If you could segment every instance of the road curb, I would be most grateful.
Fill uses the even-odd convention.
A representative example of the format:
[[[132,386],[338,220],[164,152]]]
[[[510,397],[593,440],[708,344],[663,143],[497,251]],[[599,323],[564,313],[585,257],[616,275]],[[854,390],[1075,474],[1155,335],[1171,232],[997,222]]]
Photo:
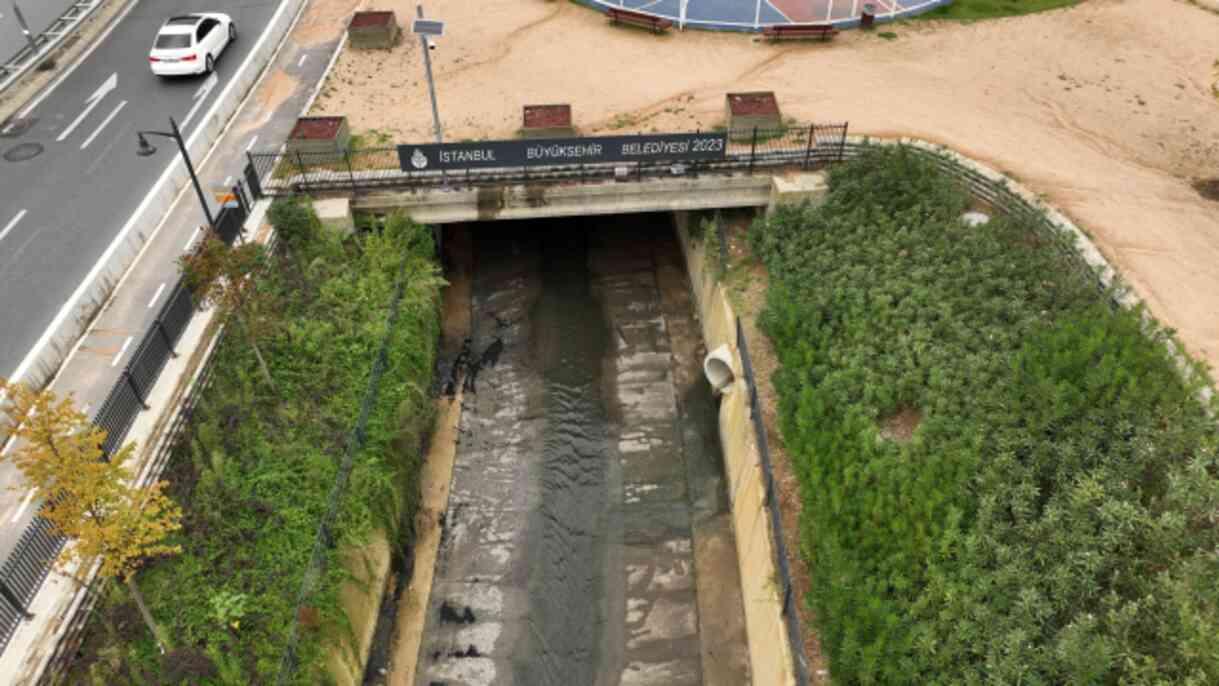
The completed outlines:
[[[155,183],[150,191],[11,377],[38,389],[50,383],[97,315],[103,311],[119,283],[160,229],[177,198],[190,185],[189,176],[180,157],[176,157]],[[240,70],[226,86],[185,143],[191,157],[201,167],[247,95],[269,65],[309,0],[284,0],[276,12]]]

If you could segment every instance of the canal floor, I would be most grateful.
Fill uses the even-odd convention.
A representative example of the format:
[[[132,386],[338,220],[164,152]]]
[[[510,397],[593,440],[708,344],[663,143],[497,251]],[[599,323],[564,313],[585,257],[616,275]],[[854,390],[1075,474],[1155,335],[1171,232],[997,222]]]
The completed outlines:
[[[467,226],[473,250],[469,353],[456,459],[414,683],[419,686],[742,685],[749,683],[747,646],[738,568],[716,429],[716,407],[700,371],[702,348],[679,245],[666,215],[635,215],[532,222],[505,222]]]

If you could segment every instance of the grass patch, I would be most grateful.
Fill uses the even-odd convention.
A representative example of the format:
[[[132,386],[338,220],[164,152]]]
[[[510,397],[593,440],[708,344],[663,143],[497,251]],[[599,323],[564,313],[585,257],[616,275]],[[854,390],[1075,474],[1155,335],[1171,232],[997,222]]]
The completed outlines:
[[[352,634],[338,603],[337,591],[349,573],[335,560],[342,549],[363,544],[375,528],[386,528],[400,545],[409,546],[410,531],[398,531],[397,523],[411,520],[417,499],[422,437],[430,426],[431,406],[424,390],[430,383],[439,328],[437,296],[440,283],[428,229],[391,217],[382,231],[347,237],[320,230],[310,208],[277,204],[270,214],[285,244],[259,277],[250,315],[276,388],[265,383],[244,335],[226,335],[215,351],[213,378],[172,454],[166,475],[172,496],[185,509],[179,556],[156,561],[138,574],[150,606],[181,654],[161,657],[145,631],[131,629],[133,608],[117,584],[93,616],[69,682],[87,684],[253,684],[274,682],[291,625],[300,618],[299,665],[293,684],[324,684],[332,680],[323,671],[326,646],[342,645]],[[386,366],[334,529],[338,534],[318,589],[298,616],[297,597],[318,529],[369,386],[373,365],[383,342],[388,340]],[[388,314],[400,280],[404,278],[398,315],[391,329]]]
[[[894,40],[898,38],[898,34],[894,32],[884,31],[886,32],[880,32],[876,34],[879,38],[886,40]]]
[[[912,152],[898,148],[874,151],[832,170],[828,197],[822,205],[783,209],[751,229],[751,244],[771,274],[761,326],[776,344],[780,426],[802,490],[801,552],[810,563],[816,627],[837,684],[1025,684],[1219,683],[1219,526],[1219,462],[1216,423],[1197,399],[1198,384],[1183,382],[1164,344],[1166,333],[1146,326],[1139,312],[1113,310],[1088,275],[1033,221],[998,217],[980,230],[958,220],[971,201],[957,184]]]
[[[1080,0],[954,0],[951,4],[942,6],[916,17],[924,19],[945,19],[969,21],[1014,16],[1018,16],[1067,7],[1077,4]]]

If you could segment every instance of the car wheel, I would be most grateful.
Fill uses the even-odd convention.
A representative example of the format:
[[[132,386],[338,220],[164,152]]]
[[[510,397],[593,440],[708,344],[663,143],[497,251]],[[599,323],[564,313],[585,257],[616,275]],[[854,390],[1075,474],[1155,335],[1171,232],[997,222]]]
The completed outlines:
[[[213,58],[210,54],[206,56],[205,63],[205,74],[209,74],[213,73],[214,69],[214,62]]]
[[[237,30],[235,24],[230,23],[229,28],[229,42],[235,42],[237,38]]]

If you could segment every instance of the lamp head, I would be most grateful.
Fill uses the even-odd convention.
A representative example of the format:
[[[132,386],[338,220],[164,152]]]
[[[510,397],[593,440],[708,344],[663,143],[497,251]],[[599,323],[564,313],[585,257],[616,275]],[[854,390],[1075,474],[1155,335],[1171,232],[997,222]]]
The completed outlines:
[[[144,135],[142,134],[137,134],[138,138],[138,144],[137,155],[143,157],[147,157],[156,153],[156,147],[150,144]]]

